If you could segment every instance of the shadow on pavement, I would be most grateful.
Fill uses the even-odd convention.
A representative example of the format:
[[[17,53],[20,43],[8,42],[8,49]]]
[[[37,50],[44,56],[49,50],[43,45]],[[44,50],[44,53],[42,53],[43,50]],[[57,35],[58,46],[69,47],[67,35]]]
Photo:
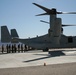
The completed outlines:
[[[46,59],[52,57],[61,56],[66,55],[61,51],[50,51],[48,55],[47,54],[34,54],[37,55],[41,55],[45,56],[46,55],[46,57],[44,57],[33,59],[25,61],[22,62],[31,62],[39,60]]]
[[[66,55],[61,51],[49,51],[49,54],[52,56],[50,57],[61,56]]]
[[[49,56],[45,56],[47,57],[44,57],[33,59],[25,61],[22,62],[31,62],[44,59],[49,58],[51,57]]]

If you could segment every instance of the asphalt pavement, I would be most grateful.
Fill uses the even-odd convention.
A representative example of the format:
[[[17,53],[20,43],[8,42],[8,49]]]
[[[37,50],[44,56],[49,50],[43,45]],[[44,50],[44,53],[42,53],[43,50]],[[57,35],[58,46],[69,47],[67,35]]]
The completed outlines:
[[[53,50],[51,53],[50,55],[49,52],[42,52],[42,50],[27,51],[24,53],[8,53],[10,54],[4,53],[5,54],[0,53],[0,69],[5,68],[15,68],[24,67],[39,66],[44,66],[44,64],[49,65],[59,64],[70,63],[76,63],[76,50],[75,52],[76,49],[62,49],[62,52],[57,54],[57,51],[55,55],[55,52],[52,52],[57,50],[55,49],[51,49]]]

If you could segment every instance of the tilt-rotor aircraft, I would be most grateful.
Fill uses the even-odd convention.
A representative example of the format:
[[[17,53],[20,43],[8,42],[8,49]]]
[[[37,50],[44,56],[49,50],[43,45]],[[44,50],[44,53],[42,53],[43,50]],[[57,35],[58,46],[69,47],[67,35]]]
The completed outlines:
[[[45,34],[45,35],[33,38],[25,39],[21,39],[17,38],[19,42],[23,43],[29,46],[34,48],[43,50],[44,51],[48,51],[48,49],[55,48],[72,48],[76,47],[76,37],[74,36],[66,36],[63,34],[62,33],[63,29],[61,28],[64,26],[68,26],[70,25],[66,25],[62,24],[62,22],[61,18],[57,18],[57,14],[76,14],[76,12],[58,12],[55,8],[49,9],[38,4],[34,3],[32,3],[46,12],[38,15],[36,16],[49,15],[50,16],[50,20],[49,25],[50,23],[50,28],[48,30],[48,34]],[[44,20],[43,22],[45,22]]]

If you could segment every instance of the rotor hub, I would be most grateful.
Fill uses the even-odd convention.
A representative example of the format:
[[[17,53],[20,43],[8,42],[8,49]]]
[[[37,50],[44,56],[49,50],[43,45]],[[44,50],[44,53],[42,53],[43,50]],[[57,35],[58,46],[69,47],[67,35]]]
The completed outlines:
[[[56,10],[57,9],[53,8],[52,7],[51,14],[56,14]]]

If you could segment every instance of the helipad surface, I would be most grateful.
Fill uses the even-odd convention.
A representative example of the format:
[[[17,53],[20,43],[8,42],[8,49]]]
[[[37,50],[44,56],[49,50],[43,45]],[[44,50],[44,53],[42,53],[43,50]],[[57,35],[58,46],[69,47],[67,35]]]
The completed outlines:
[[[45,62],[47,66],[48,65],[53,64],[58,64],[69,63],[76,62],[76,51],[73,50],[76,50],[76,49],[72,49],[69,51],[64,51],[62,52],[66,55],[51,56],[52,55],[48,54],[48,52],[36,51],[38,50],[34,51],[30,51],[23,53],[17,53],[3,54],[0,53],[0,68],[8,68],[21,67],[36,66],[40,65],[44,65]],[[71,51],[72,50],[74,51]]]

